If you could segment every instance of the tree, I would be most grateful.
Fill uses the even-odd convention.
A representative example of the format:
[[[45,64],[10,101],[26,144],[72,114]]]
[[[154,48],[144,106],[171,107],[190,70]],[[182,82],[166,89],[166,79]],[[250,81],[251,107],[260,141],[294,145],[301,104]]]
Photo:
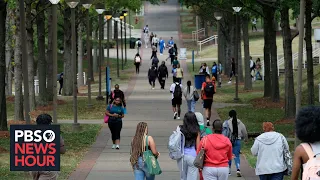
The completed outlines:
[[[48,20],[47,19],[48,34],[48,38],[47,36],[48,42],[46,58],[47,80],[46,79],[47,87],[47,92],[46,90],[48,101],[52,101],[53,99],[53,65],[52,50],[53,46],[52,45],[53,36],[52,25],[52,8],[48,8],[47,10],[47,14]],[[50,4],[51,6],[51,3]]]
[[[6,99],[5,90],[6,82],[5,84],[6,70],[5,47],[5,43],[1,43],[0,46],[0,130],[2,131],[6,131],[8,130],[7,123],[7,116]],[[0,0],[0,42],[5,42],[6,30],[6,10],[7,5],[5,1],[4,0]]]
[[[7,73],[6,78],[6,95],[11,96],[12,96],[12,88],[13,72],[12,63],[13,57],[12,59],[13,51],[13,44],[14,40],[13,39],[14,23],[14,11],[10,7],[10,3],[7,3],[7,8],[6,27],[6,41],[5,39],[6,52],[5,56],[6,60],[6,69]]]
[[[245,70],[245,80],[244,89],[247,90],[251,90],[252,88],[252,81],[251,76],[250,63],[249,58],[250,60],[249,36],[249,28],[248,30],[249,18],[245,16],[242,19],[242,30],[243,34],[244,50],[244,54],[245,64],[244,62]]]
[[[82,86],[84,85],[83,70],[83,49],[82,32],[82,23],[79,23],[78,32],[78,87]]]

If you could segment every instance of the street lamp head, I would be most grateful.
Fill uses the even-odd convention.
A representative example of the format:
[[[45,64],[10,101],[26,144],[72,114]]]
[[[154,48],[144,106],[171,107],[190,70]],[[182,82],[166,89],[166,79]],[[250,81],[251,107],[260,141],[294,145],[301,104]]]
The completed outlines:
[[[50,4],[58,4],[60,0],[48,0],[52,3]]]
[[[96,4],[95,7],[96,11],[98,14],[102,14],[105,10],[105,5],[100,3],[98,4]]]
[[[126,17],[128,15],[127,11],[128,12],[126,9],[122,11],[123,15]]]
[[[70,8],[75,8],[78,4],[80,0],[66,0],[66,2]]]
[[[222,19],[222,13],[218,12],[216,12],[215,11],[214,16],[216,19],[218,21]]]
[[[237,13],[241,11],[242,7],[238,6],[239,7],[233,7],[233,10]]]
[[[121,13],[120,18],[120,20],[123,20],[124,19],[124,15],[125,14]]]
[[[113,16],[113,18],[117,21],[119,21],[120,17],[120,15],[117,11]]]
[[[81,0],[82,5],[85,9],[89,9],[90,8],[92,4],[92,0]]]
[[[112,18],[112,12],[110,11],[105,11],[105,18],[108,20]]]

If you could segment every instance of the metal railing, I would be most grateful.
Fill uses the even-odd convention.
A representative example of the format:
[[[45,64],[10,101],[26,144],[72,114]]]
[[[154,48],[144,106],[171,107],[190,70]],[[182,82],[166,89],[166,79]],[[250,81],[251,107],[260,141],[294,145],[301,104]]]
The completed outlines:
[[[201,41],[198,41],[198,44],[200,48],[199,49],[201,53],[202,50],[202,45],[214,40],[216,40],[218,37],[218,35],[215,35],[211,36]],[[217,45],[217,41],[215,41],[215,45]]]
[[[202,33],[203,33],[204,37],[205,35],[205,28],[201,28],[201,29],[196,30],[198,31],[192,31],[192,38],[195,43],[198,39],[199,34]]]

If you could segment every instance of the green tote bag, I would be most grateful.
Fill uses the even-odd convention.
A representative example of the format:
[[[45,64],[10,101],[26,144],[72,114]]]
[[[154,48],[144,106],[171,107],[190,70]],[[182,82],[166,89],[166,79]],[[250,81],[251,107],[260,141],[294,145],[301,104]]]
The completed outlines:
[[[145,150],[143,153],[143,160],[147,169],[147,172],[151,175],[159,175],[163,172],[162,171],[158,162],[156,158],[150,149],[146,149],[147,146],[148,148],[148,136],[146,136],[146,141]]]

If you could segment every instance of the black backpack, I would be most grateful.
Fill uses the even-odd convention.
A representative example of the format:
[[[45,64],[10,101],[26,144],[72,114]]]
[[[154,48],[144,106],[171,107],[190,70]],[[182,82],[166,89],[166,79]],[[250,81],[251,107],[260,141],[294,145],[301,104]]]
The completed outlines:
[[[180,84],[177,84],[177,82],[174,90],[174,93],[173,94],[175,99],[179,99],[182,98],[182,90]]]
[[[215,93],[214,83],[212,82],[206,82],[206,85],[204,89],[206,97],[212,98]]]
[[[173,48],[173,47],[169,49],[169,54],[172,55],[174,53]]]
[[[138,47],[141,47],[141,41],[138,42]]]
[[[166,74],[166,66],[161,65],[159,68],[159,73],[161,76],[165,76]]]

